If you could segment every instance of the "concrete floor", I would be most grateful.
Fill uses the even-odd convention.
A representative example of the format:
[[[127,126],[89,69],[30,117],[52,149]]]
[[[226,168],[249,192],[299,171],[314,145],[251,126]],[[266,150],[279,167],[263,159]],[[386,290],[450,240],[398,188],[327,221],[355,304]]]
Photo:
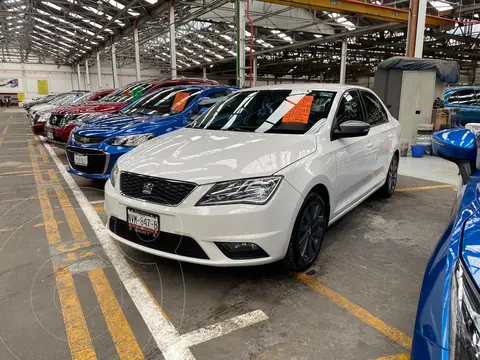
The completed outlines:
[[[307,273],[290,274],[277,264],[248,268],[211,268],[162,259],[121,246],[129,264],[162,309],[164,316],[182,336],[202,329],[202,334],[219,330],[211,339],[189,347],[193,359],[407,359],[420,287],[426,262],[438,238],[446,225],[455,194],[449,179],[442,178],[439,182],[400,175],[397,193],[389,200],[372,197],[331,227],[326,236],[322,252],[314,266]],[[0,329],[0,359],[163,359],[162,351],[148,327],[152,319],[142,317],[146,310],[129,293],[131,284],[115,271],[99,242],[94,229],[46,148],[30,131],[23,111],[0,112],[0,318],[2,322]],[[104,221],[102,183],[75,177],[75,181],[100,217]],[[260,311],[267,316],[247,326],[236,317]],[[438,158],[433,167],[447,173],[455,169]],[[55,148],[54,152],[65,165],[64,151]],[[416,160],[415,166],[423,167],[422,159]]]

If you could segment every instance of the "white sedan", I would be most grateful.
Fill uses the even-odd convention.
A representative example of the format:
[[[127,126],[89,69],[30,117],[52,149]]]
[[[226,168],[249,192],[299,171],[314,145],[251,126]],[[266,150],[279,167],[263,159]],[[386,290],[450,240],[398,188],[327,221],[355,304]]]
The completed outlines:
[[[356,86],[320,84],[290,84],[247,89],[232,94],[207,110],[187,127],[150,140],[120,158],[105,188],[105,208],[108,215],[108,231],[114,239],[139,250],[167,258],[214,266],[239,266],[263,264],[282,260],[292,270],[304,270],[314,262],[320,251],[326,228],[376,191],[389,198],[395,190],[399,159],[400,123],[390,115],[382,102],[371,90]]]

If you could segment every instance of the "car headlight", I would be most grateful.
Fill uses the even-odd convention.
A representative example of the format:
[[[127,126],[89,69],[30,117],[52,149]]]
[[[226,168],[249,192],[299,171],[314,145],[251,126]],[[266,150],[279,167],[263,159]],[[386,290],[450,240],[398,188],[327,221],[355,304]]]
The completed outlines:
[[[274,176],[270,177],[245,179],[223,182],[215,184],[198,202],[196,206],[231,204],[236,204],[240,203],[247,204],[254,204],[259,205],[267,203],[268,201],[274,193],[281,181],[282,177],[280,176]]]
[[[110,177],[110,181],[112,185],[113,188],[115,188],[115,186],[119,173],[119,169],[117,165],[118,164],[115,164],[111,172]]]
[[[48,120],[51,115],[51,113],[44,113],[43,115],[42,113],[37,121],[37,123],[46,122]]]
[[[468,272],[460,260],[455,263],[452,279],[451,290],[450,323],[450,336],[449,338],[450,346],[449,360],[477,360],[480,352],[480,295],[475,285]]]
[[[118,146],[131,147],[135,147],[145,142],[154,137],[154,135],[150,133],[146,134],[132,135],[123,136],[119,136],[115,137],[110,141],[110,145]]]

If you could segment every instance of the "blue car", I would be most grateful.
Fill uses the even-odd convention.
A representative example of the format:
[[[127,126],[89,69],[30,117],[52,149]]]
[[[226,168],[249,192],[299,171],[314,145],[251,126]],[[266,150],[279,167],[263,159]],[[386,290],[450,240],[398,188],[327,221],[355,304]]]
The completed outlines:
[[[462,179],[463,184],[459,187],[457,200],[454,204],[447,229],[439,241],[427,265],[421,290],[414,332],[411,360],[471,360],[480,358],[480,200],[480,164],[477,160],[477,139],[472,131],[461,128],[442,130],[433,135],[432,148],[437,155],[457,163]]]
[[[447,88],[444,97],[444,106],[447,108],[454,108],[460,110],[453,114],[451,119],[452,125],[463,127],[468,123],[480,123],[480,86],[467,86],[463,87]]]
[[[66,146],[66,152],[69,164],[68,172],[92,179],[108,179],[111,171],[119,157],[133,148],[155,137],[184,127],[220,99],[239,89],[232,87],[220,86],[192,85],[160,89],[152,92],[120,110],[118,114],[110,114],[87,120],[72,131]]]

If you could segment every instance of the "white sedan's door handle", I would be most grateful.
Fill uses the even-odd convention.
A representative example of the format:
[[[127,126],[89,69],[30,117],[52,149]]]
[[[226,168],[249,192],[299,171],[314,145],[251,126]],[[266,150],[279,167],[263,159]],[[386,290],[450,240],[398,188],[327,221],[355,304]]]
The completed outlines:
[[[369,141],[366,146],[368,149],[372,148],[373,146],[373,142],[371,141]]]

